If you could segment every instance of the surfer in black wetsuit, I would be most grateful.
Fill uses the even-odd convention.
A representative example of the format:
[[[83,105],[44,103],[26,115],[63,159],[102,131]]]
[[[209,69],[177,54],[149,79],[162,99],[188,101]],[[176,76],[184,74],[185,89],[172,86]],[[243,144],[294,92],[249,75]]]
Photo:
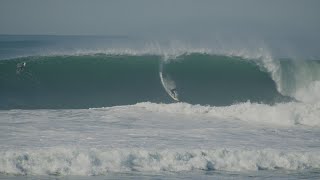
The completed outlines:
[[[17,67],[16,72],[18,74],[19,74],[24,71],[24,70],[26,66],[26,62],[22,62],[24,63],[18,63],[16,67]]]

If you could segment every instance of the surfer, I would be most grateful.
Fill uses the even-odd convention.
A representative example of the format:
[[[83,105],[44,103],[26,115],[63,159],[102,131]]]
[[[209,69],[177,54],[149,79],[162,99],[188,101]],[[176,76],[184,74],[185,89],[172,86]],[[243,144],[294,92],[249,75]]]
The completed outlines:
[[[177,97],[177,92],[176,88],[172,88],[174,89],[170,89],[170,91],[176,99]]]
[[[19,74],[24,71],[24,70],[26,66],[26,62],[21,62],[23,63],[18,63],[16,67],[17,67],[16,72],[18,74]]]
[[[160,75],[161,82],[163,86],[163,87],[167,93],[173,100],[178,101],[179,101],[178,96],[178,94],[175,83],[169,76],[169,75],[165,76],[164,77],[162,72],[163,68],[162,65],[161,63],[159,75]]]

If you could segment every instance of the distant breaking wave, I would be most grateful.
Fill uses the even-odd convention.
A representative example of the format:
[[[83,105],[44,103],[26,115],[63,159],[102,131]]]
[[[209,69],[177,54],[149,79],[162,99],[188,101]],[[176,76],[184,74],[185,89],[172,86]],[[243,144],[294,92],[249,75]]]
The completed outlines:
[[[19,108],[23,109],[42,108],[86,108],[133,104],[140,102],[168,103],[173,101],[163,88],[159,74],[160,64],[164,66],[162,74],[174,82],[180,100],[192,104],[199,104],[217,106],[224,106],[246,101],[269,104],[291,101],[318,102],[320,98],[320,61],[311,60],[297,61],[289,59],[274,59],[268,55],[248,55],[247,53],[231,52],[221,55],[199,50],[189,52],[167,53],[134,52],[128,51],[120,52],[111,52],[99,54],[91,53],[67,55],[33,56],[0,61],[0,109],[6,109]],[[18,64],[26,62],[26,66],[17,72]]]

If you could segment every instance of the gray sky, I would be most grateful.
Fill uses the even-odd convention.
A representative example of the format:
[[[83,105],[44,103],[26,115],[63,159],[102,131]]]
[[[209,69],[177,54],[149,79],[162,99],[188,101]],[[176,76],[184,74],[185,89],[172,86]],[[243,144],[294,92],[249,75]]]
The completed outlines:
[[[119,35],[152,34],[203,34],[221,31],[229,33],[242,32],[254,33],[258,34],[263,33],[267,35],[271,33],[279,34],[292,33],[293,35],[298,33],[317,35],[320,31],[320,0],[27,0],[0,0],[0,34],[51,34],[60,35],[64,34],[75,35]]]

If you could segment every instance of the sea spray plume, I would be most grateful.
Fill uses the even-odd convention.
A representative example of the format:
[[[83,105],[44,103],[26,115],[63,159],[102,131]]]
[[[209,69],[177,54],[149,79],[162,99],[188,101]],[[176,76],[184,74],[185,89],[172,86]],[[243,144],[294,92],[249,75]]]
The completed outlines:
[[[320,81],[312,81],[307,85],[303,87],[298,87],[300,88],[296,91],[294,96],[298,99],[305,102],[319,102],[320,100]],[[318,77],[320,77],[319,75]]]
[[[281,79],[285,85],[283,91],[289,95],[294,97],[299,101],[315,103],[320,101],[320,94],[319,96],[320,88],[320,61],[314,60],[310,60],[306,61],[298,60],[293,61],[291,60],[282,60],[281,63],[283,69]]]

